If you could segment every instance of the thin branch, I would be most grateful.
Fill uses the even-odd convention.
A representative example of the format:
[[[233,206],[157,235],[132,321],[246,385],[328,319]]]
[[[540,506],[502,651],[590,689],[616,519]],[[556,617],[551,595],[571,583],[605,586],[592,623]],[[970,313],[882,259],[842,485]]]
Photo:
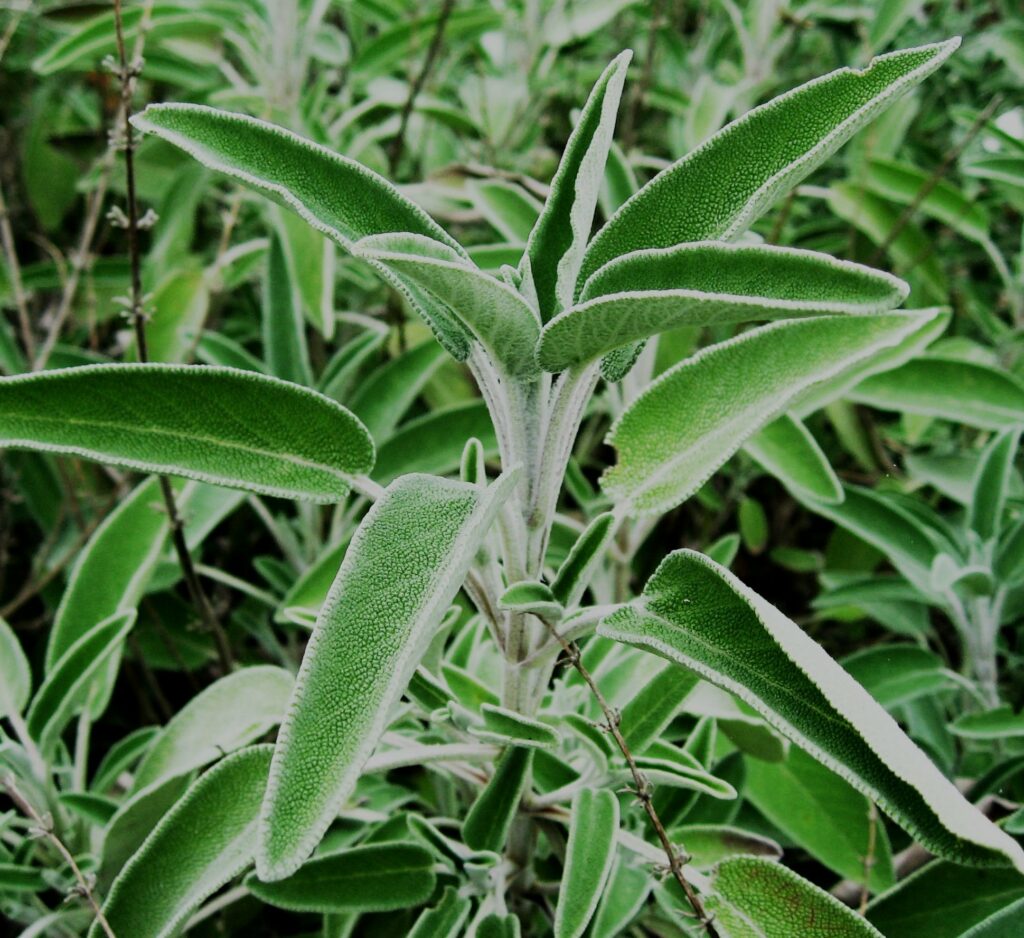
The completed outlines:
[[[603,713],[606,726],[626,761],[635,785],[634,793],[644,809],[655,831],[667,858],[670,871],[684,893],[696,916],[709,938],[721,938],[713,922],[713,916],[706,911],[700,898],[685,876],[684,867],[690,857],[681,854],[671,842],[653,804],[653,788],[640,770],[620,728],[621,715],[611,707],[582,661],[579,646],[561,636],[550,622],[542,619],[552,637],[562,648],[567,658],[567,662],[573,666],[590,689]]]
[[[447,23],[455,5],[455,0],[444,0],[427,54],[422,67],[410,89],[401,113],[398,131],[388,146],[388,161],[392,177],[404,151],[407,126],[417,98],[424,86],[441,48]]]
[[[18,316],[19,327],[24,348],[28,361],[32,361],[35,356],[35,340],[32,330],[21,274],[21,270],[2,186],[0,184],[0,237]]]
[[[27,799],[19,792],[13,774],[6,774],[2,783],[8,795],[23,815],[33,822],[39,833],[51,843],[71,869],[78,885],[77,889],[93,909],[96,919],[108,938],[117,938],[101,909],[101,905],[94,892],[92,885],[83,873],[71,853],[53,830],[52,819],[41,816]]]
[[[118,75],[121,86],[121,117],[123,121],[127,203],[127,229],[131,270],[130,285],[130,316],[135,332],[138,360],[143,363],[149,361],[146,333],[146,314],[142,287],[138,208],[136,188],[134,156],[135,144],[134,129],[131,123],[132,103],[136,80],[141,70],[141,60],[136,54],[129,64],[124,37],[121,0],[114,0],[115,27],[118,61]],[[229,642],[198,577],[184,535],[183,524],[169,479],[160,475],[159,481],[174,546],[191,599],[199,614],[205,628],[213,635],[222,671],[226,674],[233,670],[233,658]],[[150,3],[140,25],[140,36],[144,31],[151,7]]]

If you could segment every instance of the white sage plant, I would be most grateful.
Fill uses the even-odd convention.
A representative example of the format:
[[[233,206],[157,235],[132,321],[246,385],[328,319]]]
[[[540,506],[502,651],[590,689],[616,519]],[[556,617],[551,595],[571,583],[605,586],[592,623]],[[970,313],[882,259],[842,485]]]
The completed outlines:
[[[717,758],[737,746],[796,747],[813,771],[879,808],[924,850],[959,865],[1024,869],[1024,850],[966,799],[875,699],[797,625],[709,556],[685,548],[668,554],[636,596],[621,573],[660,517],[685,501],[741,449],[798,495],[842,522],[845,492],[801,418],[910,360],[946,327],[943,309],[900,309],[909,287],[893,275],[811,251],[772,246],[749,234],[750,225],[878,114],[941,66],[960,44],[955,40],[881,55],[861,70],[839,69],[752,110],[641,187],[591,236],[631,53],[622,53],[600,75],[578,119],[518,265],[486,273],[455,238],[381,176],[335,152],[261,120],[193,104],[154,104],[133,119],[135,128],[183,149],[207,167],[278,203],[373,270],[425,319],[441,347],[472,374],[492,422],[497,452],[466,438],[458,479],[424,473],[382,474],[374,437],[396,423],[385,404],[355,412],[307,386],[308,375],[155,364],[101,364],[0,379],[0,445],[74,455],[131,469],[194,480],[175,489],[186,506],[197,482],[345,508],[355,532],[331,558],[333,583],[318,613],[297,677],[271,665],[239,669],[196,698],[161,731],[133,781],[138,797],[174,804],[112,879],[93,937],[105,927],[121,938],[175,935],[224,884],[246,875],[235,892],[283,909],[327,915],[344,935],[358,913],[421,908],[409,926],[413,936],[619,935],[650,907],[684,932],[723,936],[880,936],[868,919],[777,862],[781,850],[770,839],[698,819],[692,807],[736,800],[736,780],[715,773]],[[29,754],[48,759],[73,715],[108,698],[112,667],[134,622],[129,581],[118,594],[86,605],[87,563],[112,562],[119,523],[155,566],[163,541],[143,529],[155,489],[149,481],[105,522],[110,539],[77,569],[50,642],[47,683],[35,694],[24,722]],[[421,765],[445,785],[402,814],[400,834],[365,838],[367,827],[400,809],[368,788],[376,775]],[[588,408],[609,410],[615,459],[594,492],[571,459]],[[731,327],[760,322],[675,363],[654,378],[658,335],[681,326]],[[265,315],[295,317],[294,298],[279,289],[285,257],[272,242]],[[210,748],[198,728],[222,720],[222,742]],[[236,503],[222,495],[205,510],[220,518]],[[17,716],[27,701],[24,687],[2,705]],[[281,720],[276,743],[249,746]],[[476,610],[467,621],[456,604],[461,590]]]

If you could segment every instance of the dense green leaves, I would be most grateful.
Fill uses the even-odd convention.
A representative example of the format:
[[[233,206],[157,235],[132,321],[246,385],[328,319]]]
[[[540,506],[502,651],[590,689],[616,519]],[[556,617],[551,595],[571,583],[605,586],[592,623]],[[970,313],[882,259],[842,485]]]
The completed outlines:
[[[102,910],[116,935],[137,938],[169,938],[177,932],[202,901],[251,864],[255,845],[258,810],[264,791],[272,747],[259,745],[228,756],[194,783],[155,828],[115,881]],[[99,938],[103,933],[97,922],[89,933],[91,938]]]
[[[618,461],[601,479],[604,490],[633,515],[664,511],[687,498],[749,438],[810,386],[853,365],[881,349],[894,345],[916,328],[928,314],[891,314],[864,317],[831,317],[769,325],[707,349],[667,371],[643,392],[613,427],[607,440],[617,449]]]
[[[92,366],[0,379],[0,445],[72,454],[134,469],[172,474],[271,495],[327,502],[342,500],[356,476],[369,472],[374,460],[373,444],[363,425],[344,408],[316,393],[276,379],[227,368],[196,368],[140,364]]]
[[[605,263],[624,254],[647,248],[667,247],[682,242],[732,238],[744,230],[783,193],[806,176],[872,118],[938,68],[959,45],[959,39],[879,56],[864,70],[842,69],[806,84],[756,108],[718,133],[697,150],[667,169],[632,197],[598,234],[586,252],[578,286]]]
[[[353,539],[321,613],[307,649],[275,753],[262,820],[257,868],[262,880],[276,880],[293,873],[312,850],[352,790],[364,763],[373,751],[391,712],[433,636],[433,631],[450,604],[494,516],[514,484],[514,476],[507,475],[486,489],[426,476],[406,476],[392,484],[367,515]]]
[[[668,555],[648,583],[640,600],[603,620],[599,634],[645,648],[697,672],[747,702],[769,723],[878,804],[932,852],[961,862],[988,865],[1012,863],[1024,873],[1024,850],[970,805],[919,749],[906,738],[893,719],[801,629],[718,565],[694,552],[685,550]]]

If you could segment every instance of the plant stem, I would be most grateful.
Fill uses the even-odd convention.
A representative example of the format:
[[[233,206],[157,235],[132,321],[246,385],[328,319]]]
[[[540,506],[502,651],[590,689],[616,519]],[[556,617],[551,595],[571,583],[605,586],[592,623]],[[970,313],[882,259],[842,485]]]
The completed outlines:
[[[129,65],[124,36],[121,0],[114,0],[115,30],[121,91],[121,114],[124,130],[124,150],[127,198],[127,227],[130,261],[130,316],[135,332],[138,360],[144,363],[149,361],[146,334],[146,316],[143,300],[134,153],[135,146],[134,129],[131,123],[133,93],[141,62],[138,57]],[[159,482],[174,546],[191,599],[199,614],[205,628],[214,638],[222,671],[226,674],[233,670],[233,657],[227,636],[217,618],[195,570],[184,535],[183,525],[169,479],[161,474]],[[144,33],[150,5],[140,24],[140,36]]]
[[[89,881],[85,876],[68,849],[52,829],[52,821],[40,815],[28,800],[20,793],[13,775],[9,774],[4,777],[2,784],[8,795],[22,814],[34,823],[41,834],[47,838],[71,869],[78,885],[78,890],[91,906],[98,922],[108,938],[117,938],[103,912]]]
[[[548,620],[542,620],[554,639],[560,645],[567,657],[567,661],[576,669],[593,694],[604,716],[607,728],[623,756],[632,775],[635,787],[634,792],[648,817],[666,855],[671,873],[683,891],[698,920],[710,938],[721,938],[713,923],[713,917],[707,913],[700,898],[685,876],[684,867],[689,858],[681,854],[671,842],[653,804],[653,789],[638,767],[634,757],[620,729],[621,716],[609,704],[581,659],[581,653],[578,645],[563,638]]]
[[[0,237],[18,316],[19,327],[24,348],[28,361],[31,362],[35,356],[35,340],[32,330],[21,274],[21,270],[2,186],[0,186]]]

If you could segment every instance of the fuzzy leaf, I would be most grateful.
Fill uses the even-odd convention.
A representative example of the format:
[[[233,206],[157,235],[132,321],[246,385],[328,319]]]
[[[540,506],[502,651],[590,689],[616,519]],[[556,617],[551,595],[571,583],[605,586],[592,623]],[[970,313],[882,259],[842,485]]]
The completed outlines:
[[[562,313],[545,326],[538,353],[542,367],[555,372],[592,360],[628,344],[680,326],[701,326],[826,315],[881,312],[899,306],[909,291],[905,283],[888,274],[814,252],[762,245],[754,246],[707,242],[634,252],[611,261],[589,279],[578,304]]]
[[[270,881],[288,877],[308,857],[352,791],[396,704],[433,637],[433,632],[450,605],[493,518],[514,484],[515,476],[506,474],[486,490],[429,476],[405,476],[391,485],[366,515],[350,545],[309,641],[275,751],[262,818],[257,866],[261,880]]]
[[[1016,713],[1008,706],[1004,706],[978,713],[971,713],[961,716],[950,725],[950,730],[956,735],[967,739],[1000,740],[1011,738],[1024,737],[1024,713]]]
[[[363,425],[344,408],[317,393],[279,380],[235,369],[148,364],[104,364],[0,379],[0,446],[66,453],[138,470],[177,475],[265,494],[328,503],[343,500],[355,475],[367,473],[373,464],[373,444]]]
[[[119,651],[123,641],[135,622],[136,614],[133,609],[110,617],[98,623],[70,646],[66,652],[57,660],[33,698],[26,720],[29,732],[45,754],[52,754],[63,730],[74,715],[87,704],[89,685]]]
[[[501,238],[512,243],[525,244],[543,207],[521,187],[499,179],[477,181],[472,184],[471,192],[475,206],[498,233]]]
[[[231,754],[199,778],[159,823],[117,877],[102,909],[115,934],[138,938],[172,938],[202,902],[252,863],[259,806],[264,792],[272,746],[256,746]],[[98,922],[93,925],[88,938],[100,938],[104,934]]]
[[[716,923],[727,935],[746,938],[791,938],[798,935],[802,938],[882,938],[882,934],[851,909],[789,869],[773,861],[754,857],[733,857],[720,863],[713,874],[710,892],[706,899],[706,907],[716,916]]]
[[[626,73],[632,54],[627,51],[620,54],[603,72],[594,86],[565,148],[551,185],[551,193],[537,222],[530,234],[519,272],[533,284],[542,321],[546,321],[571,304],[576,280],[590,236]]]
[[[803,423],[788,413],[768,424],[746,442],[744,449],[759,465],[785,485],[787,489],[829,503],[841,502],[843,498],[842,486],[822,449]]]
[[[527,580],[514,583],[505,590],[498,600],[499,608],[527,614],[533,614],[555,622],[563,616],[563,608],[555,597],[550,587],[538,581]]]
[[[961,43],[955,39],[876,57],[865,69],[843,68],[801,86],[745,114],[681,160],[665,170],[630,199],[602,229],[587,249],[577,286],[581,288],[590,275],[612,259],[637,250],[712,239],[730,240],[745,230],[773,202],[810,173],[863,126],[939,67]]]
[[[295,682],[290,673],[279,667],[266,665],[243,668],[219,679],[193,698],[168,722],[150,748],[135,774],[134,787],[136,791],[169,777],[200,768],[223,755],[257,740],[282,719]]]
[[[641,753],[667,728],[687,697],[698,682],[697,675],[667,663],[646,682],[627,703],[621,712],[621,731],[632,752]]]
[[[480,851],[487,850],[500,853],[504,850],[510,829],[528,780],[534,756],[534,749],[530,747],[509,746],[495,764],[493,775],[471,807],[462,825],[463,841],[472,849]]]
[[[485,723],[482,731],[471,727],[470,732],[479,738],[492,740],[502,745],[510,743],[520,746],[539,748],[550,748],[556,746],[560,740],[559,733],[544,722],[521,715],[516,712],[484,702],[479,709]]]
[[[564,608],[571,608],[579,603],[592,578],[605,558],[607,548],[614,537],[617,525],[614,513],[606,512],[595,517],[575,541],[566,558],[561,564],[551,585],[551,591]]]
[[[421,912],[407,938],[450,938],[451,935],[459,935],[472,907],[469,897],[460,896],[453,887],[447,886],[438,904]]]
[[[633,514],[660,513],[682,502],[700,487],[746,441],[808,387],[896,343],[921,324],[921,314],[893,313],[862,317],[828,317],[768,325],[708,348],[664,373],[640,395],[613,426],[607,439],[617,450],[619,463],[606,472],[601,481],[606,492]]]
[[[1002,519],[1003,510],[1021,434],[1021,428],[1017,427],[996,436],[984,451],[974,479],[973,492],[968,521],[971,527],[983,539],[998,537]]]
[[[640,599],[603,620],[598,634],[644,648],[692,670],[740,698],[778,730],[879,805],[931,852],[964,863],[979,865],[1014,865],[1024,873],[1024,850],[974,808],[907,737],[884,709],[793,622],[737,580],[732,574],[696,552],[681,550],[668,555],[648,582]]]
[[[413,252],[421,240],[408,235],[394,236],[384,235],[361,240],[352,248],[356,255],[390,270],[407,282],[411,282],[443,304],[486,350],[491,360],[500,365],[512,376],[525,377],[536,373],[535,347],[539,336],[539,326],[535,313],[520,294],[504,283],[455,256],[448,258],[427,256],[425,245],[423,252]]]
[[[251,874],[245,883],[256,897],[274,906],[294,911],[327,913],[356,911],[363,912],[385,912],[417,905],[429,899],[435,888],[434,856],[426,847],[413,842],[391,842],[355,847],[317,856],[304,864],[288,878],[273,882],[262,882]]]
[[[615,857],[619,822],[619,803],[610,790],[585,788],[578,792],[572,801],[569,834],[563,874],[558,897],[554,927],[555,938],[580,938],[594,914],[610,874]]]
[[[0,719],[13,715],[20,715],[28,701],[31,690],[31,672],[29,664],[15,633],[4,619],[0,618]]]
[[[262,301],[262,329],[265,354],[269,373],[281,379],[308,386],[312,384],[305,330],[305,321],[301,308],[297,285],[292,279],[281,238],[275,235],[271,239],[267,260]]]

